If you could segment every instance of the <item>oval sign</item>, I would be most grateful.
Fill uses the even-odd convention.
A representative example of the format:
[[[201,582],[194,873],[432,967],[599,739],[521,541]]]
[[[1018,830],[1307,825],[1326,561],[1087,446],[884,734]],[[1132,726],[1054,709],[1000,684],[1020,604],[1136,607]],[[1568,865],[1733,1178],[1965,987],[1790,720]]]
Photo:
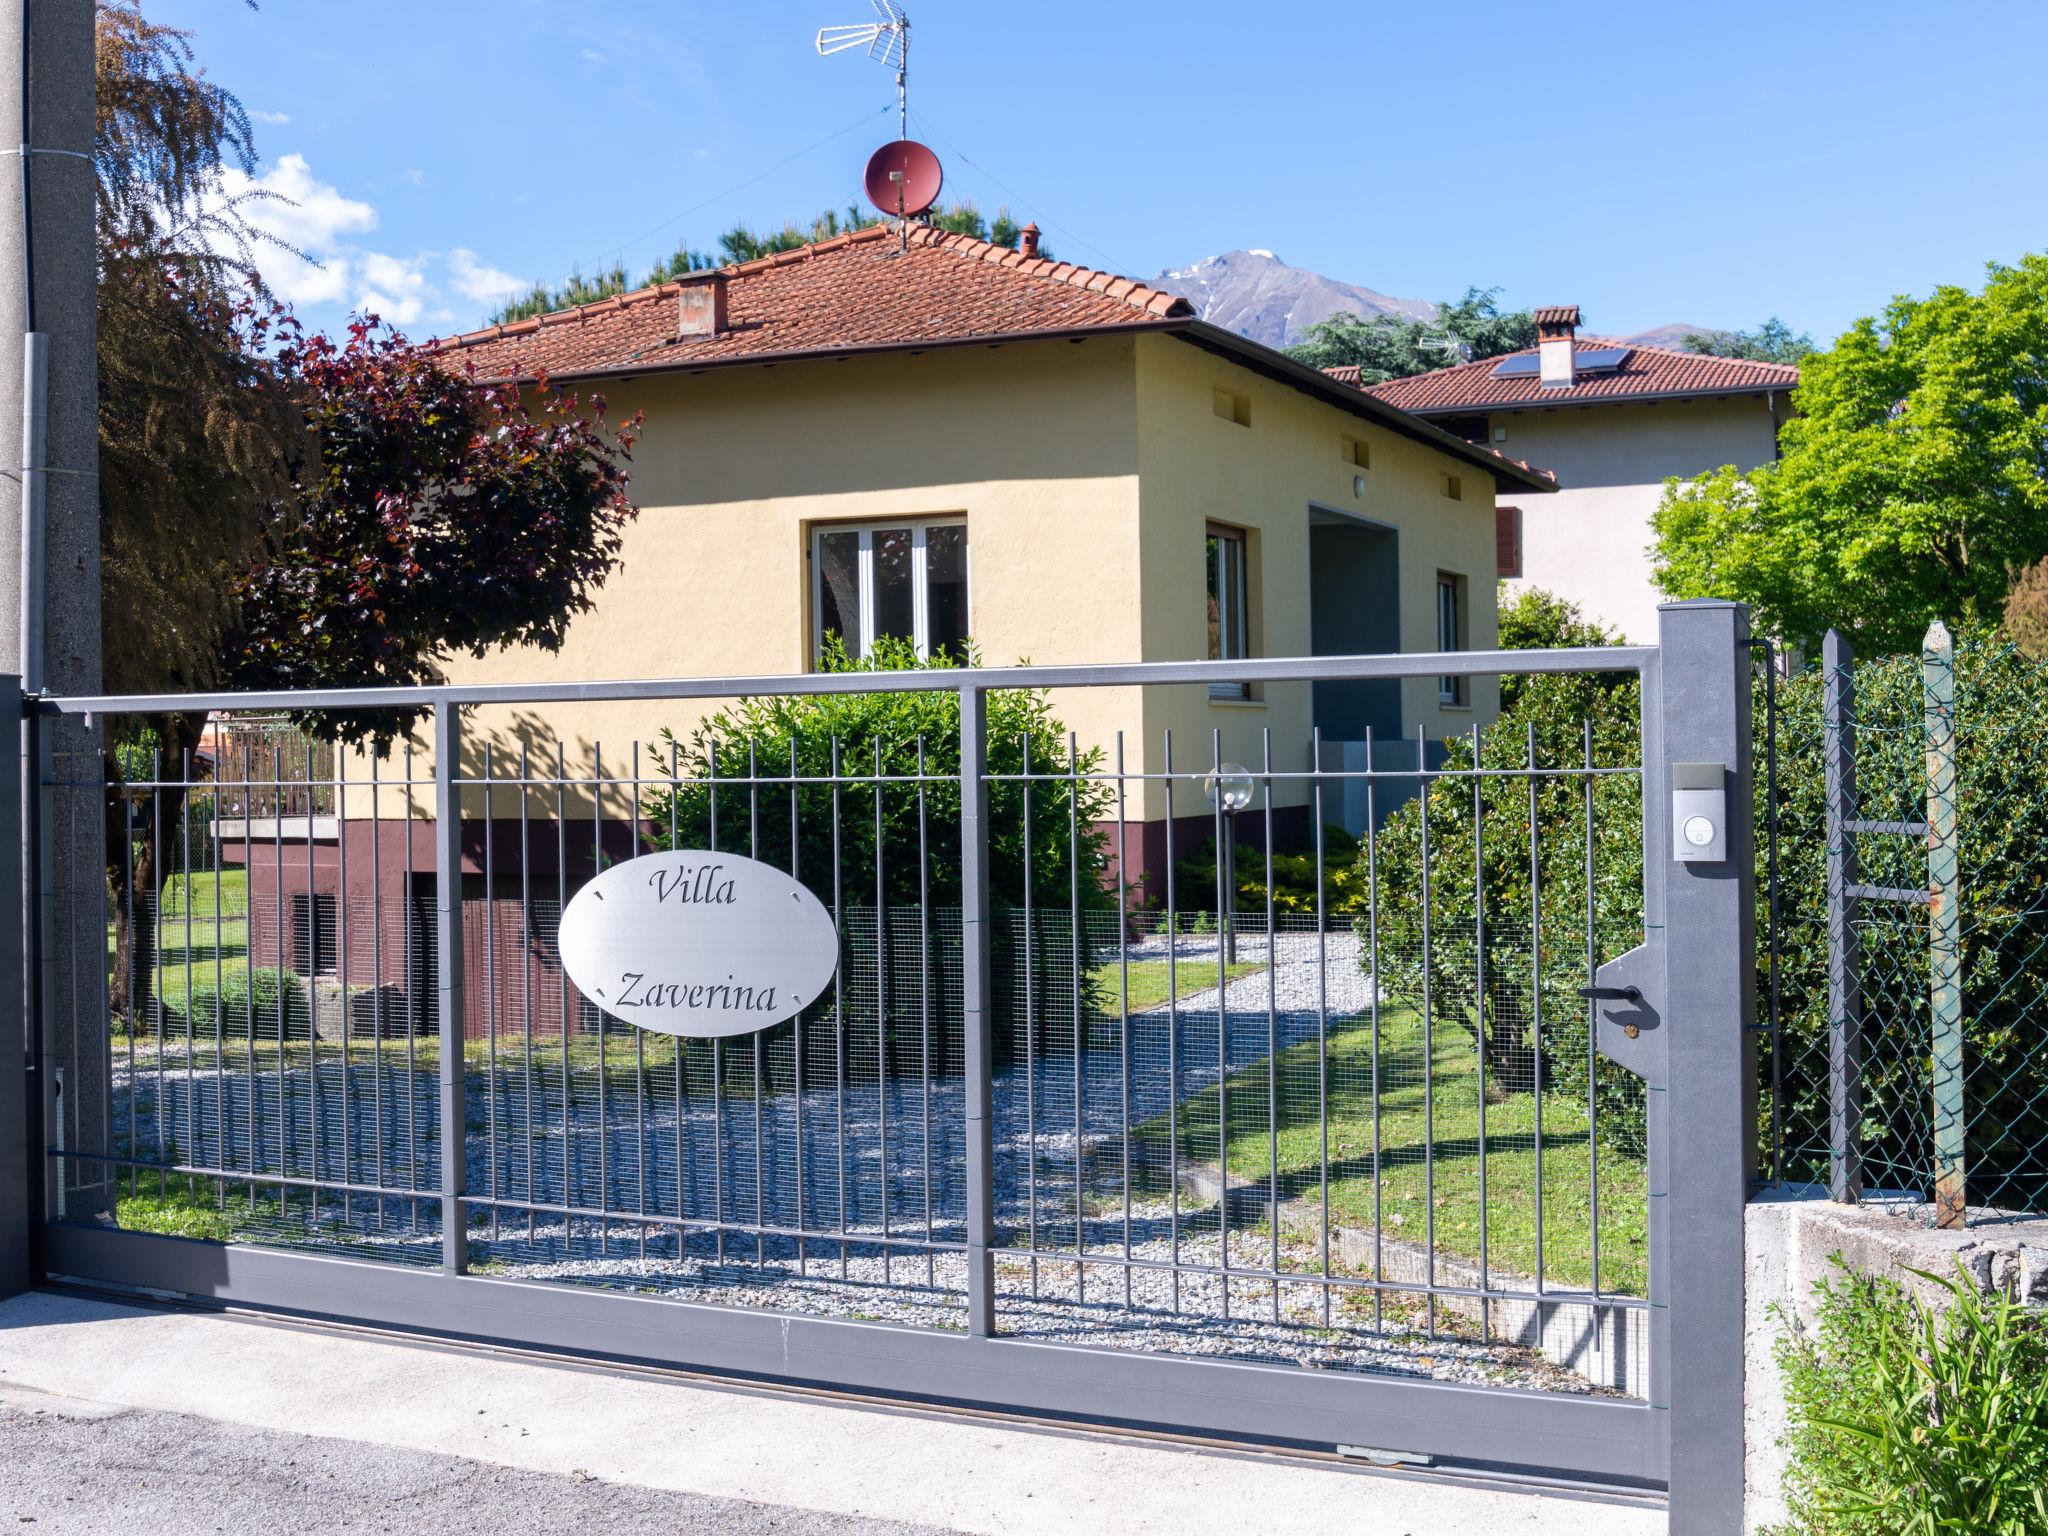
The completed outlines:
[[[825,991],[836,971],[840,943],[831,916],[812,893],[779,869],[742,856],[699,850],[673,850],[642,855],[604,870],[572,897],[559,923],[558,946],[565,970],[582,993],[618,1019],[652,1031],[695,1037],[721,1037],[753,1032],[795,1016]]]

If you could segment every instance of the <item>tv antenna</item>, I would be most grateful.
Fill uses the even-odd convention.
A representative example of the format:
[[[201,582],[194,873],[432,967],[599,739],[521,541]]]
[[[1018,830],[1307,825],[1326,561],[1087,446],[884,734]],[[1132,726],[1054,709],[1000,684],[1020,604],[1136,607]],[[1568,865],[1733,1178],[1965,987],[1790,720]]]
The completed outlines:
[[[816,51],[823,57],[865,46],[870,58],[894,70],[899,101],[899,138],[907,138],[907,58],[910,23],[903,7],[894,0],[870,0],[880,21],[821,28],[816,37]]]

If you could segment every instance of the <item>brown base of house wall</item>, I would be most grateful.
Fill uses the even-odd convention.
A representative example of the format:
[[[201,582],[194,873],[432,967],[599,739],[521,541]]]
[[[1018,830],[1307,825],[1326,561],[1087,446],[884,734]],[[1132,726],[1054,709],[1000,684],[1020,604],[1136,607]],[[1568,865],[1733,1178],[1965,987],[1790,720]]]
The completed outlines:
[[[325,978],[343,994],[371,988],[389,995],[376,1005],[378,1020],[427,1019],[435,983],[432,955],[437,849],[434,823],[420,820],[343,821],[338,839],[308,841],[227,840],[223,860],[248,869],[248,950],[251,966]],[[540,1032],[550,1034],[578,1016],[576,999],[543,938],[532,932],[534,912],[556,912],[597,870],[644,851],[647,830],[618,820],[600,825],[465,821],[461,869],[465,910],[465,1034],[481,1037],[494,1015],[500,1028],[526,1026],[529,1007],[540,1005]],[[1170,896],[1181,911],[1214,908],[1217,893],[1211,881],[1168,880],[1173,867],[1201,858],[1217,836],[1213,815],[1099,826],[1108,856],[1108,880],[1123,890],[1129,911],[1164,909]],[[1274,810],[1270,825],[1275,852],[1305,846],[1313,828],[1306,806]],[[1265,850],[1269,819],[1261,813],[1233,818],[1241,868],[1249,873]]]

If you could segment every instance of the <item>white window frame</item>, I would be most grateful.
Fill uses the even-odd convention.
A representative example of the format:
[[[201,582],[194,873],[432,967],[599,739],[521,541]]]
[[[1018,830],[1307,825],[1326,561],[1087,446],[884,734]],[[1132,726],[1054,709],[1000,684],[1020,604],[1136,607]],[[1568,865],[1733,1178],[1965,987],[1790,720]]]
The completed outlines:
[[[1436,581],[1436,615],[1438,650],[1444,652],[1461,651],[1467,648],[1464,637],[1466,622],[1464,592],[1467,584],[1461,574],[1439,570]],[[1466,678],[1460,675],[1444,675],[1438,679],[1438,698],[1440,706],[1463,707],[1467,704]]]
[[[931,528],[968,526],[965,516],[942,516],[919,519],[886,520],[869,523],[818,523],[811,526],[809,551],[811,570],[811,634],[810,665],[815,668],[824,640],[821,541],[826,535],[859,534],[857,595],[862,633],[856,638],[858,655],[867,656],[875,641],[874,536],[881,533],[908,532],[912,535],[913,642],[918,658],[928,661],[930,651],[927,534]],[[973,595],[973,541],[970,533],[966,549],[968,611],[971,622]]]
[[[1248,659],[1252,654],[1252,633],[1250,619],[1251,585],[1250,536],[1247,530],[1230,525],[1210,522],[1205,525],[1204,607],[1207,601],[1206,544],[1209,539],[1217,539],[1226,546],[1235,545],[1240,563],[1238,593],[1244,612],[1236,613],[1229,604],[1231,586],[1226,573],[1218,571],[1222,577],[1218,597],[1219,640],[1234,635],[1242,640],[1243,658],[1226,656],[1217,659]],[[1244,702],[1253,696],[1248,683],[1218,683],[1209,684],[1208,694],[1213,701]]]

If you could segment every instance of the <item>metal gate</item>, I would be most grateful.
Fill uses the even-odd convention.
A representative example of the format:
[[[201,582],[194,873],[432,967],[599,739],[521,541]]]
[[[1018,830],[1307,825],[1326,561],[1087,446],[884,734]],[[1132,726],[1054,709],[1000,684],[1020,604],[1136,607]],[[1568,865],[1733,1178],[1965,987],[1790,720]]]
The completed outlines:
[[[493,1341],[996,1409],[1670,1488],[1674,1531],[1737,1530],[1741,1495],[1741,1217],[1755,1141],[1748,624],[1739,607],[1669,605],[1657,647],[379,691],[29,700],[29,1169],[36,1274]],[[731,1040],[681,1040],[628,1027],[575,990],[554,947],[562,906],[598,870],[660,847],[718,848],[779,865],[827,903],[842,946],[834,987],[791,1022]],[[325,757],[273,729],[257,747],[168,761],[131,731],[112,782],[98,755],[59,750],[112,717],[210,716],[265,710],[369,719],[425,709],[431,744]],[[1553,691],[1544,721],[1338,749],[1307,727],[1315,689],[1360,685],[1485,704],[1494,678]],[[699,728],[609,743],[549,717],[602,706]],[[1227,686],[1275,727],[1181,729]],[[1053,723],[1081,708],[1122,728],[1069,734]],[[1243,808],[1214,791],[1247,754]],[[1681,851],[1702,810],[1717,840]]]

